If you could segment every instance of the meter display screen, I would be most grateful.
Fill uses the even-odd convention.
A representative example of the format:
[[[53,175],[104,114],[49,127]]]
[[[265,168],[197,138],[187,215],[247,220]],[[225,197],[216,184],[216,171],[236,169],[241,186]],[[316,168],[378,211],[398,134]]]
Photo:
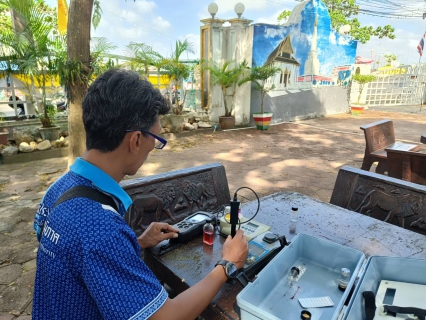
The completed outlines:
[[[206,220],[207,218],[206,216],[201,214],[198,214],[194,216],[189,219],[188,220],[195,223],[198,223]]]
[[[247,226],[254,228],[257,228],[259,226],[250,222],[249,223],[248,221]]]
[[[249,244],[249,253],[253,256],[258,257],[262,255],[266,250],[253,243]]]

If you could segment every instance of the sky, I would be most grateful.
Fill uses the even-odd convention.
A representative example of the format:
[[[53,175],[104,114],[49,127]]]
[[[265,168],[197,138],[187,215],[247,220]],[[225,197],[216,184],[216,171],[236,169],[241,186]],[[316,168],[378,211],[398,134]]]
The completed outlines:
[[[124,54],[126,45],[131,42],[144,43],[151,46],[164,56],[169,56],[176,40],[182,40],[187,39],[194,44],[195,54],[186,53],[181,58],[199,58],[200,37],[199,33],[201,24],[200,20],[210,17],[207,8],[211,0],[158,0],[154,1],[146,0],[100,0],[103,12],[101,22],[98,28],[92,31],[92,37],[104,37],[117,46],[113,53]],[[396,39],[392,40],[387,38],[380,39],[374,36],[367,44],[358,44],[357,55],[383,61],[385,54],[395,54],[401,64],[419,63],[419,55],[416,48],[426,29],[426,21],[420,18],[412,19],[392,19],[360,14],[359,19],[362,25],[377,27],[389,24],[395,28]],[[284,10],[291,10],[300,2],[293,0],[215,0],[219,8],[216,18],[227,19],[237,18],[233,8],[237,2],[242,2],[245,6],[244,18],[253,20],[253,23],[276,23],[278,15]],[[426,2],[418,2],[419,12],[426,12]],[[47,4],[56,7],[57,0],[46,0]]]

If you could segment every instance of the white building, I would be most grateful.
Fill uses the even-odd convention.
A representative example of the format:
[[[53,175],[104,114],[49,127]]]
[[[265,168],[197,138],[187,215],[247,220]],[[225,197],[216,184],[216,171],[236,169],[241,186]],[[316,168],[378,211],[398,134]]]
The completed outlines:
[[[277,47],[271,52],[265,64],[265,65],[272,64],[277,67],[282,71],[276,74],[268,80],[268,83],[275,85],[275,90],[282,90],[288,88],[292,85],[296,83],[300,65],[298,61],[293,58],[294,51],[293,50],[289,34],[285,39],[281,41]]]

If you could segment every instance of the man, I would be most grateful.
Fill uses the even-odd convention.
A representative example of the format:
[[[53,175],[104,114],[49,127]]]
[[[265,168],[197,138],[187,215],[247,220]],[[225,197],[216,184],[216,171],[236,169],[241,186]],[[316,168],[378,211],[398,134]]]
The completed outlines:
[[[18,115],[23,115],[25,114],[25,110],[24,105],[22,102],[18,103],[17,102],[17,107]],[[17,96],[15,96],[16,102],[21,101],[20,98]],[[14,109],[14,107],[13,103],[9,103],[8,105],[13,109]],[[13,96],[9,96],[9,101],[12,102],[13,100]]]
[[[122,217],[131,204],[131,199],[118,184],[125,176],[135,174],[155,147],[162,148],[167,142],[158,136],[161,129],[159,115],[169,112],[170,105],[151,84],[134,72],[114,69],[103,74],[90,86],[83,101],[83,120],[86,132],[86,152],[70,167],[70,171],[57,180],[46,193],[37,212],[34,225],[40,242],[38,253],[32,319],[194,319],[204,310],[227,279],[227,272],[222,265],[218,265],[200,282],[173,299],[169,299],[164,289],[151,271],[140,258],[140,249],[157,245],[160,241],[178,236],[177,230],[165,223],[153,223],[138,239]],[[119,209],[118,213],[111,207],[84,197],[70,199],[52,208],[57,199],[67,190],[78,185],[93,187],[113,197]],[[242,232],[238,231],[233,239],[229,237],[223,245],[222,257],[239,268],[243,266],[248,250],[247,242]]]

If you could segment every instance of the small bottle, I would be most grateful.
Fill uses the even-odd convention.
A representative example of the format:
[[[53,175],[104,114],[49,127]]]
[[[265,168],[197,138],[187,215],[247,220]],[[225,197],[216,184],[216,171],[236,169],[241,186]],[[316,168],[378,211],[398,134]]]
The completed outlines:
[[[230,206],[225,206],[224,213],[224,217],[226,222],[229,223],[230,223]]]
[[[338,287],[340,291],[345,291],[348,285],[350,278],[351,272],[350,270],[346,268],[342,268],[341,270]]]
[[[296,207],[292,207],[290,223],[290,234],[295,234],[296,232],[297,223],[298,217],[298,208]]]
[[[203,242],[208,245],[213,245],[214,241],[214,226],[210,223],[206,223],[203,227]]]
[[[288,282],[289,286],[292,286],[293,283],[298,281],[303,274],[304,274],[306,270],[306,266],[302,265],[297,265],[293,267],[292,267],[289,273],[288,278]]]

